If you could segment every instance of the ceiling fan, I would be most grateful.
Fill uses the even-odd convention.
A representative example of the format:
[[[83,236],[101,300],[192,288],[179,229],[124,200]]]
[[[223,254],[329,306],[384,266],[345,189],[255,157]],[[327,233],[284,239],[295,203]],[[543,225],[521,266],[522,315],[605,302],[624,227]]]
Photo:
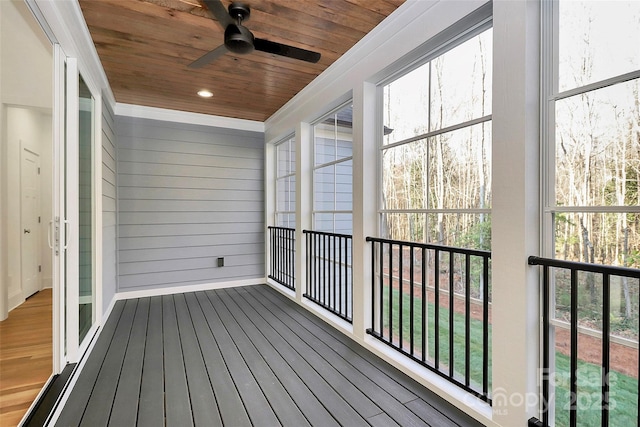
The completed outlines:
[[[240,2],[232,2],[229,6],[227,11],[220,0],[200,0],[206,7],[210,15],[217,20],[224,29],[224,44],[211,51],[189,64],[188,68],[199,68],[211,62],[229,51],[238,54],[245,54],[256,50],[317,64],[320,58],[320,53],[307,50],[255,37],[242,23],[250,18],[250,6]]]

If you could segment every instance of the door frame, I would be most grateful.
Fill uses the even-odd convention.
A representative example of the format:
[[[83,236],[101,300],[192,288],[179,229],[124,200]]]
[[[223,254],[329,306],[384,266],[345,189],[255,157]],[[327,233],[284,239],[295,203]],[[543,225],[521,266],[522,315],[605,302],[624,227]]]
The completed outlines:
[[[98,329],[102,323],[102,153],[101,135],[102,101],[100,93],[88,74],[82,73],[82,68],[77,59],[66,55],[59,43],[54,43],[54,104],[53,123],[54,145],[54,213],[50,226],[50,234],[52,242],[54,305],[54,373],[60,373],[67,363],[77,363],[89,348]],[[94,215],[92,223],[93,273],[95,280],[95,320],[83,342],[79,343],[78,326],[79,283],[78,278],[78,185],[79,103],[78,83],[80,74],[91,92],[94,100],[92,131],[93,137],[93,147],[92,202]]]
[[[20,228],[24,228],[23,217],[25,208],[24,203],[24,184],[23,180],[25,153],[29,153],[37,157],[37,164],[38,172],[36,180],[36,189],[38,205],[37,208],[39,218],[42,218],[41,203],[41,190],[40,179],[41,155],[28,146],[23,140],[20,140]],[[25,283],[24,266],[25,262],[24,249],[24,229],[20,239],[21,289],[23,300],[42,290],[42,283],[41,270],[38,274],[38,288],[36,292],[27,295],[25,289]],[[35,254],[40,268],[42,264],[42,246],[40,223],[38,223],[31,232],[35,235],[37,249]]]

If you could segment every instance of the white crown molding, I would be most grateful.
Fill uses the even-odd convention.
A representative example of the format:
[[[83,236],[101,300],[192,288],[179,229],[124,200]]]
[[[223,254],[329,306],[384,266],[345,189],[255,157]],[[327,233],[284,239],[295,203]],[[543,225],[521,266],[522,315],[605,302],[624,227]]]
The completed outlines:
[[[151,107],[120,103],[116,103],[114,111],[115,115],[137,118],[157,120],[215,127],[264,133],[265,127],[263,122],[217,116]]]

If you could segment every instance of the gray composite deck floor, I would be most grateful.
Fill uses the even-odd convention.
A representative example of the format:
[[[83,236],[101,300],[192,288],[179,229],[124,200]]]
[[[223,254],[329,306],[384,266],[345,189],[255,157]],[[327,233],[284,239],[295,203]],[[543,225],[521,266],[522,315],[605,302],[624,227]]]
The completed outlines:
[[[479,424],[402,373],[266,285],[135,299],[117,302],[56,424],[60,426],[229,426],[424,426],[475,426]]]

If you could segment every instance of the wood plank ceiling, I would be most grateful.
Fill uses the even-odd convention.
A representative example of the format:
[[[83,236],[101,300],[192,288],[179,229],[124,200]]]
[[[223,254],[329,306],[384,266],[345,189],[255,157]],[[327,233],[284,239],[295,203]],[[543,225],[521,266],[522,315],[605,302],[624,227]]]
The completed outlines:
[[[252,120],[264,121],[335,61],[406,0],[244,0],[251,8],[251,17],[243,23],[257,37],[318,52],[323,56],[318,63],[314,64],[256,51],[243,55],[227,53],[201,69],[187,68],[190,63],[223,43],[224,31],[197,0],[80,0],[80,6],[117,102]],[[199,89],[208,89],[215,95],[205,100],[195,95]],[[222,0],[226,8],[231,0]]]

